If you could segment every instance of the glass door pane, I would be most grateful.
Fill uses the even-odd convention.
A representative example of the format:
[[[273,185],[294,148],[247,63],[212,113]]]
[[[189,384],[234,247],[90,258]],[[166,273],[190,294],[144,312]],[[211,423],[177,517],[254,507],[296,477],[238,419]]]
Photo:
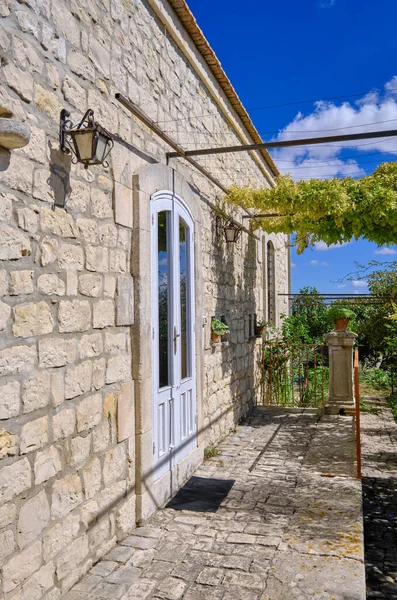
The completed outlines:
[[[183,219],[179,219],[179,260],[180,282],[180,309],[181,331],[181,380],[191,376],[190,362],[189,357],[189,326],[188,301],[189,279],[188,264],[188,229],[182,220]]]
[[[158,310],[159,332],[159,389],[171,385],[170,369],[171,371],[170,358],[170,317],[170,259],[169,255],[170,241],[170,224],[169,211],[163,211],[158,213]]]

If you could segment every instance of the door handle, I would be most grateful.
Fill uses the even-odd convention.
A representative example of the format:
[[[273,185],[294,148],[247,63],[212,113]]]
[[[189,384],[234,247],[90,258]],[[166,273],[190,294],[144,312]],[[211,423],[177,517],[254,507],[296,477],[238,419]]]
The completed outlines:
[[[180,333],[179,335],[176,330],[176,326],[174,326],[174,338],[173,336],[174,344],[174,354],[176,354],[177,350],[177,338],[180,337]]]

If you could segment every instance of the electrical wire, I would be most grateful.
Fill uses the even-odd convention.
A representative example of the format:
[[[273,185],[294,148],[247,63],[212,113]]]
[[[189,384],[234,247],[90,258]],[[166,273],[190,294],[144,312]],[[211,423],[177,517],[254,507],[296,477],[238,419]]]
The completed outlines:
[[[321,99],[312,100],[303,100],[271,105],[267,105],[263,106],[248,108],[247,111],[254,111],[278,108],[287,107],[302,104],[311,103],[309,104],[315,103],[346,98],[365,96],[369,94],[374,93],[379,95],[387,94],[393,91],[397,91],[397,88],[388,88],[390,89],[376,91],[372,90],[365,92],[335,96],[325,97]],[[180,119],[166,120],[156,121],[157,124],[163,123],[174,122],[179,122],[188,120],[196,118],[211,116],[219,114],[219,112],[214,112],[194,116],[190,116],[185,118]]]

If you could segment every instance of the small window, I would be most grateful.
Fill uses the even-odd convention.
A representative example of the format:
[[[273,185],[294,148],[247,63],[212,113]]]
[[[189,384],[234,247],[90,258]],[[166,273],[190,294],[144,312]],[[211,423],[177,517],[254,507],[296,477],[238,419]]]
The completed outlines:
[[[272,326],[276,326],[276,300],[275,277],[275,253],[273,243],[268,240],[266,248],[266,271],[267,295],[266,318],[267,322]]]

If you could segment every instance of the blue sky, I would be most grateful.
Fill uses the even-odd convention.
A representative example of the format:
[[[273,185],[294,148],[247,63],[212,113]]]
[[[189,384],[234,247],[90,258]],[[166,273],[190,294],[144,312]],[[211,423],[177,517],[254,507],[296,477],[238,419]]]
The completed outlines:
[[[263,139],[303,137],[354,132],[379,129],[397,129],[397,38],[395,31],[397,20],[397,0],[382,0],[376,4],[371,0],[284,0],[280,3],[256,0],[188,0],[189,5],[261,135]],[[295,178],[346,176],[360,177],[371,172],[384,161],[397,160],[397,137],[374,142],[362,141],[352,145],[326,145],[295,149],[286,149],[271,153],[281,172],[290,171]],[[299,256],[292,250],[294,292],[304,285],[316,285],[321,292],[366,293],[365,282],[344,281],[342,285],[338,280],[355,269],[355,261],[365,263],[373,259],[397,261],[397,248],[381,249],[361,239],[341,247],[327,249],[321,244]],[[283,107],[261,108],[280,104],[291,104]],[[325,100],[337,96],[342,98]]]

